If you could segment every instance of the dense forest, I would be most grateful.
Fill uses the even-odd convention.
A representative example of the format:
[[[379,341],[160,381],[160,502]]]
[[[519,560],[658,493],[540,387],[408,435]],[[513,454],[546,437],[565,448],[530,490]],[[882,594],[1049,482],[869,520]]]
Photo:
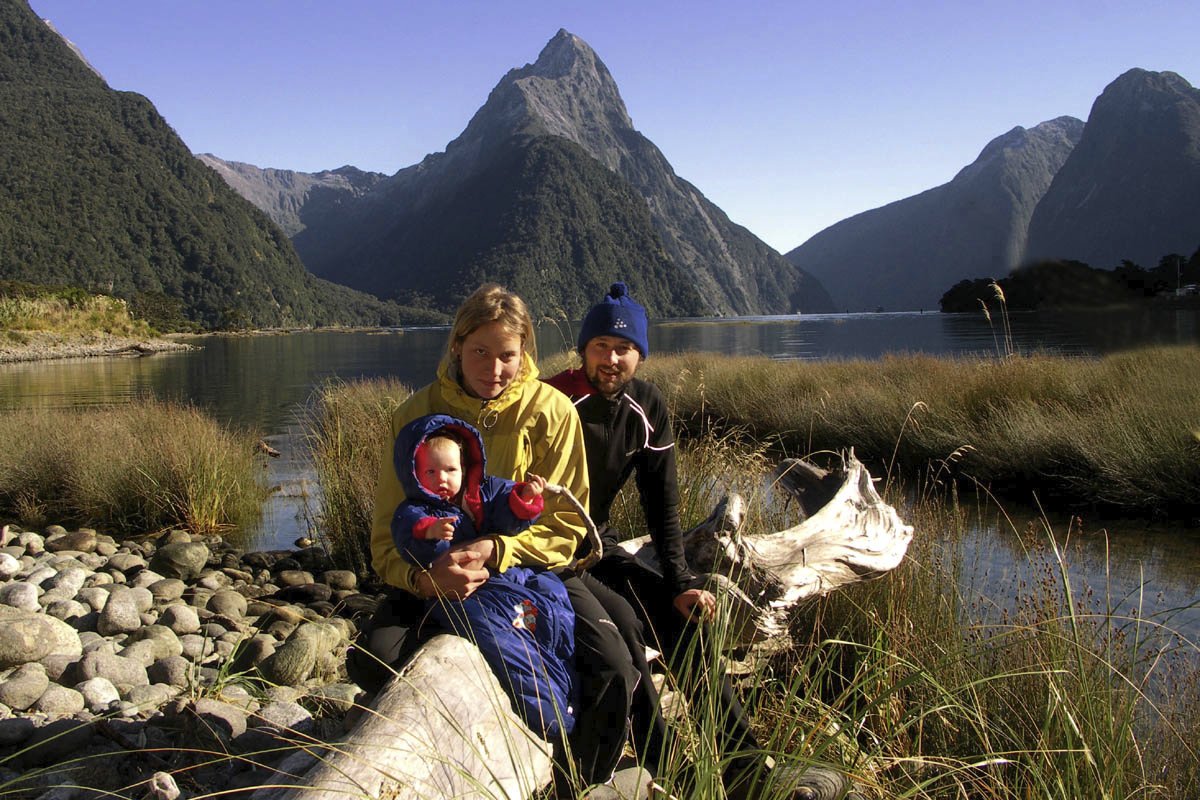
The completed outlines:
[[[1040,261],[1017,269],[1003,279],[982,278],[961,281],[943,295],[940,302],[942,312],[973,312],[997,300],[993,282],[1002,290],[1007,309],[1018,310],[1093,307],[1147,302],[1177,295],[1178,289],[1200,283],[1200,248],[1189,259],[1176,253],[1163,256],[1157,266],[1147,269],[1127,260],[1114,269],[1095,268],[1079,261],[1063,260]]]
[[[152,308],[160,324],[210,329],[348,324],[390,325],[445,320],[442,315],[385,302],[315,278],[306,271],[283,232],[261,212],[229,188],[217,174],[197,160],[144,96],[110,90],[22,0],[0,0],[0,278],[34,283],[67,285],[124,298],[134,307]]]

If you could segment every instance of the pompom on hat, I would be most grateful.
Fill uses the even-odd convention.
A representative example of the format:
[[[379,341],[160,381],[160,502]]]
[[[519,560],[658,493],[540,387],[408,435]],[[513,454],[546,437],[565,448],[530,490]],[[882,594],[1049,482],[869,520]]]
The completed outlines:
[[[607,295],[589,310],[583,321],[578,338],[577,349],[581,354],[590,340],[598,336],[613,336],[631,341],[641,354],[643,359],[649,356],[648,337],[648,322],[645,309],[629,296],[625,282],[615,282],[611,286]]]

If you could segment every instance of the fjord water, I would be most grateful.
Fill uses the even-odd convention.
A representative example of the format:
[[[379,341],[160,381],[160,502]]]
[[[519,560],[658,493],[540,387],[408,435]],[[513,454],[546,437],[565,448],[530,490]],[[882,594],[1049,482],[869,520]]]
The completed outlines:
[[[0,410],[37,406],[62,408],[121,404],[143,396],[190,403],[204,409],[224,423],[254,432],[282,454],[267,461],[268,479],[275,488],[259,531],[249,533],[251,547],[282,549],[307,532],[305,515],[318,490],[304,452],[302,414],[314,391],[326,381],[392,376],[414,387],[432,380],[448,334],[444,327],[396,331],[302,332],[278,335],[200,337],[194,340],[200,350],[138,358],[87,359],[0,365]],[[787,359],[879,358],[889,353],[995,356],[1010,348],[1020,353],[1040,351],[1076,356],[1098,355],[1151,344],[1200,343],[1200,311],[1012,313],[1006,322],[995,314],[990,322],[983,314],[891,313],[671,320],[653,323],[650,333],[651,358],[656,353],[696,350]],[[1105,537],[1075,536],[1081,568],[1101,578],[1108,569],[1122,595],[1146,586],[1147,612],[1194,604],[1174,621],[1200,634],[1200,610],[1194,605],[1200,593],[1200,537],[1193,531],[1121,523]],[[975,551],[988,583],[1011,580],[1027,558],[1001,525],[981,524]],[[544,324],[537,337],[543,355],[572,347],[577,324]],[[1121,558],[1104,562],[1097,554],[1107,547]]]

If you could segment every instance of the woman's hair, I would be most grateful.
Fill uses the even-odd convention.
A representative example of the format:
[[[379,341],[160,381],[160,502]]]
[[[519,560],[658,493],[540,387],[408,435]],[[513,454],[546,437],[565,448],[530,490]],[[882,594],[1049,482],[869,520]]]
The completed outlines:
[[[483,325],[494,322],[500,322],[506,331],[520,339],[523,350],[536,360],[536,342],[532,320],[526,304],[520,297],[496,284],[490,283],[482,285],[463,301],[457,310],[443,361],[448,366],[453,366],[457,361],[456,351],[468,335]]]

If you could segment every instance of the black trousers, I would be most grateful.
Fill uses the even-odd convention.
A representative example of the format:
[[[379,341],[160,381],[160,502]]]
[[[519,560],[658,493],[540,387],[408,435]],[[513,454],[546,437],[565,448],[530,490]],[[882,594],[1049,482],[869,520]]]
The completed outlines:
[[[722,664],[722,659],[710,650],[717,644],[706,633],[706,625],[688,621],[673,608],[674,594],[662,577],[622,550],[606,556],[589,570],[589,575],[628,602],[609,608],[642,675],[641,685],[650,687],[649,691],[638,691],[633,704],[633,738],[643,761],[652,772],[663,760],[670,739],[659,708],[659,699],[650,679],[650,668],[644,656],[646,644],[661,652],[675,675],[681,689],[694,704],[704,702],[703,692],[715,692],[710,699],[718,716],[722,737],[721,745],[726,755],[732,757],[726,769],[727,777],[753,770],[758,766],[759,745],[752,732],[743,707]],[[597,596],[608,596],[597,590]]]
[[[602,783],[612,776],[628,736],[630,707],[641,676],[614,618],[614,611],[633,613],[628,604],[589,575],[577,576],[569,572],[561,574],[575,613],[575,660],[580,692],[575,727],[567,743],[553,742],[558,762],[556,781],[563,786],[570,785],[573,770],[585,784]],[[376,694],[431,636],[444,632],[426,614],[425,601],[403,590],[392,589],[359,634],[355,644],[347,654],[347,670],[352,681],[370,694]],[[593,594],[593,588],[606,594],[604,603]],[[566,762],[565,753],[569,747],[574,770]]]

